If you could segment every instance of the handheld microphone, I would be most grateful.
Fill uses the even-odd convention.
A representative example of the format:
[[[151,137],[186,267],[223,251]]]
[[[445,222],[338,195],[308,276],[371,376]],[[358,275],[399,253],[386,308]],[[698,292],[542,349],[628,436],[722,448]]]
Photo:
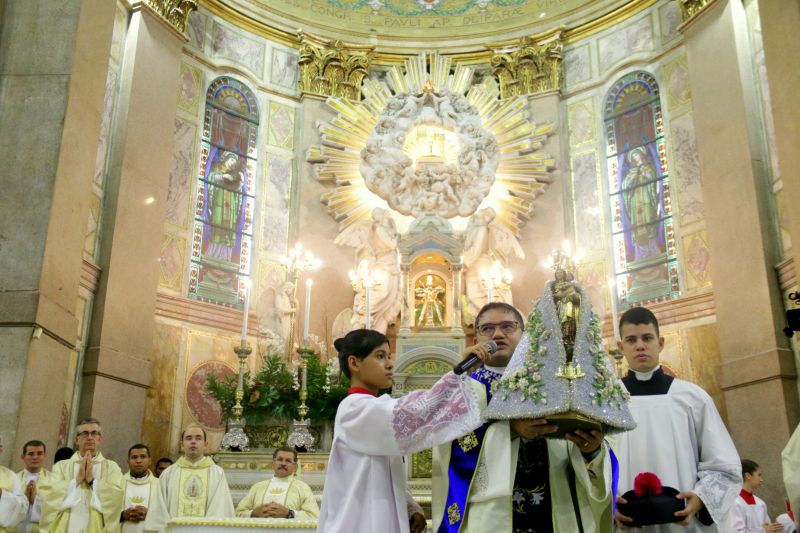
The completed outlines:
[[[471,367],[475,364],[480,361],[479,357],[473,353],[470,356],[454,366],[453,370],[454,374],[459,375],[464,373],[467,369]],[[495,341],[491,340],[487,342],[486,348],[490,354],[494,354],[497,349],[497,345]]]

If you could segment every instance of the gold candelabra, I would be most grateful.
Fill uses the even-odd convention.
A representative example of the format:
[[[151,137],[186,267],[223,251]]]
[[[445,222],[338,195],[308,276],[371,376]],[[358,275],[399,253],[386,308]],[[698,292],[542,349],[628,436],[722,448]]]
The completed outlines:
[[[290,316],[290,325],[288,337],[285,341],[287,354],[291,353],[295,334],[295,320],[297,311],[295,304],[297,301],[297,289],[298,281],[302,273],[316,270],[321,265],[321,261],[315,258],[312,250],[304,249],[302,244],[298,242],[293,248],[289,249],[286,256],[283,258],[282,263],[286,271],[287,281],[292,284],[292,300],[293,310]]]
[[[299,394],[301,402],[298,408],[298,419],[293,421],[292,428],[287,441],[287,445],[303,449],[306,451],[314,451],[316,440],[310,432],[309,427],[311,421],[307,418],[308,414],[308,408],[305,401],[308,399],[307,382],[307,362],[309,357],[315,354],[315,350],[310,346],[305,344],[297,349],[297,351],[301,358],[301,364],[300,369],[301,375],[300,392]]]
[[[359,269],[358,271],[350,270],[349,275],[351,286],[357,294],[363,290],[364,294],[365,329],[371,329],[371,292],[379,289],[381,284],[376,280],[372,279],[368,272]]]
[[[235,392],[235,403],[232,409],[232,417],[228,419],[227,430],[221,442],[221,449],[229,451],[248,451],[249,447],[249,439],[245,433],[244,429],[246,422],[243,416],[243,407],[242,403],[244,396],[244,376],[247,359],[252,352],[252,348],[247,343],[245,339],[242,339],[240,345],[233,348],[239,360],[239,368],[236,391]]]

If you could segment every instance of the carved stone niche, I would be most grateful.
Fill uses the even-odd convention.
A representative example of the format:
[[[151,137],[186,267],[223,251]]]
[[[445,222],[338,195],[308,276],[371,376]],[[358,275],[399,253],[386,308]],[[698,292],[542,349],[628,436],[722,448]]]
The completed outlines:
[[[462,289],[461,272],[461,256],[463,245],[446,219],[430,214],[416,218],[398,244],[402,277],[401,288],[403,299],[399,337],[407,337],[413,332],[432,332],[449,337],[463,337],[460,306]]]

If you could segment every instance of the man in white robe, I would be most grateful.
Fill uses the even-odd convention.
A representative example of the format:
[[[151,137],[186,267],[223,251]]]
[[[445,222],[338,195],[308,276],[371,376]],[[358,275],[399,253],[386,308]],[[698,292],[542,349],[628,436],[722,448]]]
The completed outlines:
[[[789,504],[795,516],[795,524],[796,528],[800,528],[800,424],[794,431],[782,453],[782,461],[783,477]]]
[[[310,520],[316,520],[319,516],[319,508],[315,497],[309,485],[294,476],[297,469],[297,453],[293,447],[285,446],[274,450],[272,465],[275,477],[254,484],[245,497],[238,505],[236,511],[237,516],[244,517],[269,518],[282,518]]]
[[[165,470],[159,478],[159,491],[148,512],[144,527],[144,531],[163,531],[171,518],[186,517],[202,517],[225,518],[236,516],[224,471],[209,457],[205,456],[208,446],[205,430],[197,426],[190,426],[183,431],[181,437],[181,449],[184,455],[176,462]]]
[[[601,437],[593,440],[589,450],[570,441],[540,438],[557,429],[541,420],[498,420],[462,438],[434,448],[433,501],[433,530],[439,532],[457,531],[469,533],[526,531],[525,524],[536,523],[543,531],[566,532],[599,532],[612,530],[611,505],[611,472],[608,450]],[[476,317],[475,324],[477,347],[492,339],[498,347],[494,353],[484,357],[484,365],[472,374],[471,382],[482,408],[486,408],[493,383],[501,377],[522,336],[523,318],[513,306],[494,301],[483,307]],[[473,467],[466,455],[472,451]]]
[[[620,338],[617,345],[625,357],[630,369],[623,382],[631,396],[629,408],[638,425],[636,429],[619,435],[612,446],[619,460],[619,493],[623,494],[633,489],[635,476],[648,471],[659,477],[663,486],[673,487],[679,491],[678,498],[685,500],[685,508],[675,514],[685,525],[679,523],[645,526],[642,531],[663,533],[724,532],[727,515],[742,487],[741,463],[733,442],[711,398],[697,385],[666,375],[660,367],[659,357],[664,345],[664,338],[659,336],[658,322],[651,311],[637,306],[625,312],[620,319]],[[617,524],[622,530],[628,518],[617,509]]]
[[[17,525],[26,517],[29,506],[28,500],[22,490],[17,476],[14,472],[3,466],[0,466],[0,533],[10,533],[16,530]],[[2,455],[3,449],[3,442],[0,438],[0,455]]]
[[[40,482],[38,491],[42,502],[42,514],[40,522],[40,531],[49,533],[114,532],[119,530],[123,496],[122,487],[122,472],[116,463],[103,457],[99,450],[103,440],[102,431],[99,421],[93,418],[85,418],[78,423],[75,441],[78,449],[70,459],[61,461],[55,464],[49,478]]]
[[[46,446],[41,440],[31,440],[24,444],[21,458],[25,466],[18,474],[21,486],[29,502],[29,508],[26,518],[18,527],[18,533],[38,533],[41,514],[41,500],[37,492],[37,487],[40,480],[44,481],[50,473],[42,466],[47,457]]]
[[[149,447],[143,444],[135,444],[128,450],[128,462],[129,470],[123,477],[124,502],[121,516],[122,528],[122,533],[142,533],[144,529],[144,522],[152,502],[157,496],[159,480],[149,471],[151,462]]]

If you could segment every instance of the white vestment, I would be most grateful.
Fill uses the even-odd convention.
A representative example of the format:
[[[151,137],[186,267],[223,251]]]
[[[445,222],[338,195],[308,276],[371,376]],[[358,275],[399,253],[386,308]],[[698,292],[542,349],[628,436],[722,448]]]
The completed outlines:
[[[40,522],[40,531],[50,533],[117,532],[120,526],[119,520],[122,504],[122,473],[119,467],[114,461],[106,459],[98,452],[92,459],[93,482],[91,486],[84,482],[78,485],[75,479],[84,459],[78,451],[71,458],[56,463],[48,477],[40,481],[37,492],[41,496],[42,506],[42,514]]]
[[[236,509],[237,517],[250,517],[252,510],[261,505],[271,503],[277,503],[293,511],[295,518],[305,520],[313,520],[319,518],[319,508],[312,490],[308,485],[294,475],[283,478],[275,477],[256,483],[252,486],[245,497],[239,503]]]
[[[797,528],[800,528],[800,425],[798,425],[794,431],[788,443],[782,452],[782,463],[784,484],[789,501],[796,520],[795,524]]]
[[[567,472],[570,464],[574,470],[576,492],[584,533],[612,531],[611,504],[611,470],[608,448],[605,443],[591,462],[587,464],[578,448],[567,440],[547,439],[550,500],[552,504],[553,531],[571,533],[578,531]],[[502,420],[491,424],[486,431],[475,474],[470,488],[464,520],[460,530],[463,533],[507,533],[513,531],[512,500],[520,439],[511,437],[510,421]],[[433,531],[437,531],[445,516],[445,506],[449,485],[448,472],[452,447],[449,442],[434,448],[434,462],[432,502]],[[476,380],[471,380],[482,406],[486,406],[486,390],[484,385]]]
[[[764,501],[757,496],[753,496],[755,501],[753,505],[749,504],[741,497],[736,498],[734,505],[731,508],[728,519],[728,528],[725,532],[736,533],[764,533],[763,525],[771,522],[767,511],[767,507]]]
[[[182,456],[178,461],[163,471],[159,479],[159,487],[148,511],[144,526],[144,531],[163,531],[170,519],[187,516],[197,516],[219,518],[235,517],[235,513],[225,474],[222,468],[216,465],[211,458],[205,457],[194,464]]]
[[[0,466],[0,507],[0,531],[4,531],[6,527],[10,531],[14,531],[17,525],[25,519],[29,507],[29,503],[20,485],[19,479],[14,472],[5,467]]]
[[[17,533],[39,533],[39,523],[41,516],[41,499],[37,492],[33,504],[30,505],[25,519],[21,522],[17,528]],[[40,480],[46,479],[49,473],[46,469],[42,468],[38,473],[32,473],[24,469],[18,473],[21,489],[24,493],[29,482],[33,481],[34,484],[38,487]]]
[[[711,526],[704,526],[695,517],[687,527],[674,524],[655,525],[633,530],[663,533],[726,532],[717,525],[726,523],[727,514],[739,493],[742,481],[740,459],[728,432],[710,396],[700,386],[674,378],[666,394],[632,395],[628,406],[638,425],[635,429],[615,436],[612,440],[614,451],[619,461],[619,495],[623,494],[633,489],[635,476],[644,472],[651,472],[658,476],[663,486],[673,487],[679,491],[692,491],[699,496],[714,521]]]
[[[131,476],[130,471],[123,476],[123,487],[124,493],[123,512],[128,508],[140,506],[146,507],[149,511],[152,502],[157,496],[159,481],[153,474],[148,471],[146,476],[139,478],[135,478]],[[122,523],[122,533],[142,533],[144,530],[144,521],[138,522],[132,522],[126,521]]]
[[[318,533],[409,533],[409,527],[404,456],[462,436],[480,426],[482,422],[479,404],[467,377],[447,373],[430,390],[418,390],[400,398],[383,395],[377,398],[367,394],[351,394],[340,403],[335,420],[334,435],[323,496],[318,529]]]

